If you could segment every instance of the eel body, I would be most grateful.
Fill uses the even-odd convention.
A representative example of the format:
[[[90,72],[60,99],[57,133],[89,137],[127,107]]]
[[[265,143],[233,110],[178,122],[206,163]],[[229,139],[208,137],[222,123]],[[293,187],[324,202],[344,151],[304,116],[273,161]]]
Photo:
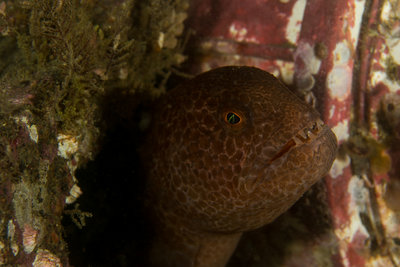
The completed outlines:
[[[156,238],[150,256],[153,266],[225,266],[236,246],[242,233],[268,224],[294,204],[311,186],[328,172],[336,155],[337,143],[335,135],[321,120],[318,113],[306,104],[269,73],[253,67],[237,67],[230,66],[215,69],[199,75],[167,93],[161,101],[153,118],[144,156],[148,172],[147,193],[155,224]]]

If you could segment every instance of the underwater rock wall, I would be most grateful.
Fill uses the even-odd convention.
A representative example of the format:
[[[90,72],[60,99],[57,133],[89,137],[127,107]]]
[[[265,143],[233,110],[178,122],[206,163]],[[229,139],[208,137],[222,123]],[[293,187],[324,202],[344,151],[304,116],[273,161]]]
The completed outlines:
[[[0,193],[0,266],[69,266],[68,249],[63,237],[62,216],[69,216],[78,227],[84,226],[86,217],[92,217],[89,212],[81,211],[75,201],[82,193],[74,171],[96,155],[101,143],[101,138],[107,126],[102,120],[105,96],[114,92],[134,96],[139,92],[154,97],[162,93],[173,66],[179,65],[184,59],[180,38],[188,4],[185,0],[167,1],[156,0],[136,1],[94,1],[60,0],[18,1],[0,1]]]
[[[340,153],[326,179],[315,186],[290,210],[275,222],[259,231],[244,236],[228,266],[398,266],[400,262],[400,229],[399,198],[395,196],[400,192],[398,160],[399,150],[399,94],[400,90],[399,69],[399,1],[386,0],[354,1],[291,0],[287,1],[240,1],[230,0],[210,1],[194,0],[189,10],[188,26],[197,33],[189,44],[189,65],[194,74],[223,65],[251,65],[267,70],[282,80],[308,102],[319,110],[327,124],[332,128],[341,144]]]

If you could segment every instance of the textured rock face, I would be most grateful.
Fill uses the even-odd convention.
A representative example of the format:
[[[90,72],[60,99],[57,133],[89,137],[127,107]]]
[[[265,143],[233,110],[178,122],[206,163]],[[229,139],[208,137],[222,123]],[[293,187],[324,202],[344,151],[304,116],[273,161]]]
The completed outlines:
[[[149,136],[148,159],[149,180],[148,184],[149,198],[155,210],[155,217],[159,224],[158,244],[163,244],[169,249],[155,249],[158,257],[173,259],[173,257],[160,255],[160,250],[167,255],[169,250],[175,255],[182,254],[187,266],[205,266],[210,263],[210,255],[201,252],[207,247],[229,248],[218,261],[217,251],[213,254],[215,266],[223,266],[235,247],[241,232],[257,228],[270,222],[286,210],[310,187],[328,171],[336,155],[336,138],[329,128],[320,120],[317,112],[305,104],[269,73],[250,67],[223,67],[204,73],[174,89],[163,99],[153,119],[153,125]],[[231,240],[225,242],[221,245],[217,236],[232,236]],[[208,255],[206,260],[201,259],[203,254]],[[174,264],[180,264],[177,259]]]

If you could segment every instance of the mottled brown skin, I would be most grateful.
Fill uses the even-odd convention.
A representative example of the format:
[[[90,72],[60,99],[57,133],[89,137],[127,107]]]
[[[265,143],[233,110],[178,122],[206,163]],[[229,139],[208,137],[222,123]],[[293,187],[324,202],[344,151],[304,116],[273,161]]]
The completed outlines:
[[[153,210],[157,236],[150,256],[153,266],[224,266],[233,252],[243,232],[257,228],[269,223],[295,203],[307,190],[329,170],[336,154],[337,145],[336,138],[329,128],[320,121],[318,113],[298,98],[270,74],[259,69],[250,67],[223,67],[202,74],[170,91],[161,102],[152,122],[145,159],[148,167],[148,188],[149,202]],[[240,123],[232,124],[226,119],[228,113],[234,113],[240,117]],[[305,130],[308,136],[300,136]]]

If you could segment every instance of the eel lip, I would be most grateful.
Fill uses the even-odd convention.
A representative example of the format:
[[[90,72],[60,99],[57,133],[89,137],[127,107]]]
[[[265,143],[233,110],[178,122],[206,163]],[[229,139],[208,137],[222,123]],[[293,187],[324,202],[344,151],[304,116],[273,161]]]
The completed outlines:
[[[290,150],[295,147],[296,147],[300,146],[304,144],[308,144],[314,141],[319,135],[323,129],[325,125],[323,121],[319,119],[313,122],[312,122],[308,125],[299,131],[280,149],[268,162],[268,164],[272,164],[271,163],[285,154]]]

